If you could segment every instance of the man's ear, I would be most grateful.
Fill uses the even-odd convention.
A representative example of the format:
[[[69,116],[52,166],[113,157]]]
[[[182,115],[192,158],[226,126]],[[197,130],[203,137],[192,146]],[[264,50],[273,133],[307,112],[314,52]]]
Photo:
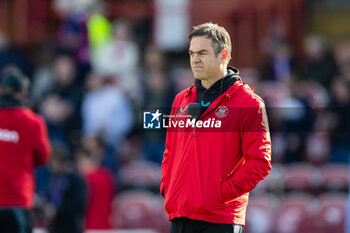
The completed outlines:
[[[228,63],[230,58],[230,56],[228,50],[224,48],[221,53],[222,53],[222,55],[221,62],[225,62]]]

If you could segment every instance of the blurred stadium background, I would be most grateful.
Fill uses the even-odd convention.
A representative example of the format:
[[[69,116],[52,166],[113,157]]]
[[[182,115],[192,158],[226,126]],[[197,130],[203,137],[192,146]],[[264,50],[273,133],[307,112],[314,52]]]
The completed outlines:
[[[273,166],[271,174],[252,192],[248,208],[246,233],[337,233],[350,232],[347,207],[349,178],[348,165],[350,150],[350,3],[346,0],[104,0],[0,0],[0,69],[10,65],[17,65],[30,77],[32,84],[29,106],[44,116],[48,125],[55,156],[61,159],[64,172],[75,172],[87,182],[88,192],[68,195],[62,200],[74,211],[75,195],[87,195],[85,222],[86,232],[137,233],[167,233],[170,227],[158,190],[160,179],[160,169],[165,137],[164,132],[142,132],[141,108],[154,106],[169,107],[176,93],[191,84],[192,79],[187,52],[188,43],[187,36],[193,25],[211,21],[225,27],[231,35],[233,48],[231,65],[239,68],[243,80],[254,88],[264,99],[268,107],[273,150],[272,157]],[[48,166],[36,170],[37,191],[33,216],[37,233],[46,231],[54,214],[64,203],[57,202],[50,194],[57,184],[55,180],[57,169]]]

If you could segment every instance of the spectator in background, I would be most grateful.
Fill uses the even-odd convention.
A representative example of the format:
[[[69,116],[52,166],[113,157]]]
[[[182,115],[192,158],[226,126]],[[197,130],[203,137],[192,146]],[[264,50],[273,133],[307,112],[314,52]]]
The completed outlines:
[[[51,84],[42,91],[44,95],[40,104],[40,110],[44,116],[48,123],[51,140],[59,140],[63,142],[69,142],[75,130],[76,131],[80,130],[81,124],[80,114],[79,113],[82,96],[82,89],[77,82],[77,69],[74,61],[68,54],[60,54],[55,59],[53,63],[52,73],[53,77]]]
[[[58,95],[65,100],[75,108],[78,107],[81,100],[82,93],[82,89],[78,83],[78,72],[76,64],[74,59],[68,54],[58,54],[53,62],[53,85],[48,89],[48,93],[53,93]]]
[[[289,44],[285,41],[280,39],[281,40],[276,40],[266,41],[265,47],[264,49],[266,54],[266,58],[260,69],[260,76],[262,80],[270,80],[286,82],[293,74],[297,70],[297,66],[295,58],[293,57],[292,50]]]
[[[144,54],[144,62],[143,68],[141,74],[144,88],[145,88],[143,101],[143,106],[149,106],[170,107],[174,96],[174,92],[171,87],[171,81],[169,84],[169,73],[165,67],[165,57],[161,50],[156,45],[150,45],[146,47]]]
[[[333,162],[342,162],[347,163],[350,156],[350,127],[349,123],[350,115],[350,85],[348,81],[342,76],[338,76],[333,79],[331,87],[331,99],[328,108],[328,110],[331,115],[329,123],[329,128],[331,132],[331,151],[330,160]]]
[[[144,88],[143,107],[166,108],[170,109],[174,95],[171,83],[169,81],[169,73],[165,69],[165,58],[163,54],[160,49],[154,45],[150,45],[145,49],[144,56],[144,64],[143,69],[141,73]],[[160,164],[162,160],[163,150],[164,152],[165,132],[152,132],[144,135],[144,142],[145,156],[147,160],[159,163]]]
[[[43,100],[42,104],[40,106],[40,112],[45,118],[48,124],[50,139],[56,141],[67,142],[68,138],[66,130],[66,125],[69,118],[72,114],[73,110],[72,106],[65,101],[57,95],[51,94],[46,96]]]
[[[298,66],[293,49],[289,43],[287,37],[287,30],[286,25],[279,21],[275,21],[268,29],[266,37],[260,40],[261,44],[260,48],[263,55],[263,60],[260,65],[259,70],[261,80],[269,80],[285,82],[293,75],[298,71]]]
[[[28,233],[32,232],[29,214],[29,210],[33,205],[34,187],[33,168],[45,164],[50,154],[51,148],[47,133],[46,125],[42,118],[23,106],[23,104],[27,97],[29,85],[29,81],[17,68],[8,68],[1,73],[0,82],[0,158],[0,233]]]
[[[148,75],[146,85],[145,96],[144,98],[145,102],[144,106],[156,108],[167,108],[168,113],[170,113],[170,109],[172,97],[167,78],[166,74],[161,71],[149,74]],[[165,133],[163,132],[152,132],[145,135],[144,139],[145,145],[145,155],[147,160],[155,162],[161,164],[163,152],[164,151]]]
[[[350,82],[350,40],[346,40],[337,44],[335,50],[335,57],[337,64],[337,66],[339,69],[340,74],[344,76],[345,80],[347,80],[347,82]]]
[[[68,148],[61,143],[54,145],[53,148],[53,153],[49,163],[49,169],[51,173],[48,186],[48,194],[47,194],[49,203],[51,203],[53,211],[53,215],[49,229],[50,233],[83,233],[83,222],[85,214],[87,198],[87,190],[85,181],[74,169],[71,162]]]
[[[77,94],[79,93],[74,93],[74,89],[76,88],[77,70],[75,62],[73,58],[67,53],[63,53],[55,54],[55,51],[48,45],[42,45],[43,47],[38,55],[37,54],[36,62],[39,66],[37,69],[37,76],[34,77],[34,81],[31,95],[31,97],[39,105],[41,100],[49,93],[53,93],[54,92],[66,97]]]
[[[92,71],[88,76],[86,84],[86,89],[87,91],[83,99],[81,111],[83,123],[83,132],[89,136],[97,136],[101,137],[106,145],[112,147],[117,146],[130,130],[132,126],[132,116],[131,107],[127,99],[118,87],[113,84],[114,80],[107,79],[100,76],[96,73]]]
[[[308,80],[313,80],[321,84],[326,88],[329,88],[331,81],[333,77],[337,72],[337,66],[333,55],[329,49],[326,44],[321,38],[314,36],[310,36],[305,39],[304,44],[305,53],[306,57],[305,70],[304,78]]]
[[[105,77],[110,77],[115,79],[119,87],[132,102],[138,102],[142,96],[141,93],[141,84],[137,74],[138,70],[139,54],[139,49],[136,44],[131,38],[131,26],[125,21],[120,20],[115,22],[114,27],[114,39],[98,48],[100,50],[96,52],[96,56],[92,58],[92,65],[98,73]]]
[[[33,104],[38,105],[47,91],[53,84],[54,79],[53,74],[52,64],[54,59],[55,53],[54,48],[54,44],[49,42],[44,42],[34,46],[33,51],[34,55],[32,56],[33,62],[36,68],[33,73],[32,88],[31,86],[30,98],[33,102]]]
[[[78,167],[81,173],[84,177],[86,181],[87,185],[88,195],[87,207],[85,217],[85,228],[88,230],[111,229],[111,225],[110,221],[112,208],[112,202],[114,197],[115,191],[115,186],[112,177],[111,173],[106,169],[101,166],[101,159],[91,152],[85,149],[79,149],[77,152],[77,161]]]
[[[53,0],[53,8],[60,18],[61,18],[62,22],[58,30],[57,37],[57,41],[59,46],[67,49],[73,53],[76,60],[79,64],[84,65],[89,64],[88,36],[87,35],[87,22],[89,15],[88,10],[94,6],[98,1],[94,0],[83,1],[79,0],[72,0],[68,1],[64,0]]]
[[[121,144],[118,148],[118,153],[120,161],[120,165],[122,166],[131,162],[144,159],[145,158],[144,151],[144,141],[143,137],[135,127],[127,136],[122,142]]]
[[[101,166],[109,170],[111,173],[116,174],[120,165],[120,159],[118,155],[115,147],[106,145],[106,144],[101,137],[97,136],[95,136],[83,135],[81,139],[81,149],[87,153],[91,154],[91,158],[92,157],[98,161]]]
[[[288,88],[290,91],[289,95],[283,100],[280,101],[279,111],[281,111],[283,122],[282,128],[286,142],[286,149],[284,153],[284,162],[288,163],[295,162],[300,162],[304,160],[303,154],[305,146],[305,143],[308,133],[312,130],[313,120],[309,101],[306,97],[306,93],[302,91],[302,87],[307,83],[291,78],[288,83]]]

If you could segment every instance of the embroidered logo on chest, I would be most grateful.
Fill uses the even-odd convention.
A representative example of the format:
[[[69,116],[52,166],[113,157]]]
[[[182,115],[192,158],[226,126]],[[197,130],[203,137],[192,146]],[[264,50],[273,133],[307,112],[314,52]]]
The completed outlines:
[[[225,106],[219,106],[215,111],[215,115],[219,118],[223,118],[227,116],[229,112],[228,108]]]

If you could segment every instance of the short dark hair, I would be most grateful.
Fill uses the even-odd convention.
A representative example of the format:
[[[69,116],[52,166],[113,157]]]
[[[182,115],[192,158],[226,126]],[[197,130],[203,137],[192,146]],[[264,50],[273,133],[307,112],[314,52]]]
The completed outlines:
[[[193,31],[191,32],[189,36],[189,40],[190,40],[194,37],[201,36],[206,36],[212,40],[212,44],[214,51],[216,55],[217,56],[224,48],[228,50],[230,57],[231,55],[231,40],[229,35],[225,28],[216,24],[209,22],[210,23],[206,23],[198,25],[193,27]]]

